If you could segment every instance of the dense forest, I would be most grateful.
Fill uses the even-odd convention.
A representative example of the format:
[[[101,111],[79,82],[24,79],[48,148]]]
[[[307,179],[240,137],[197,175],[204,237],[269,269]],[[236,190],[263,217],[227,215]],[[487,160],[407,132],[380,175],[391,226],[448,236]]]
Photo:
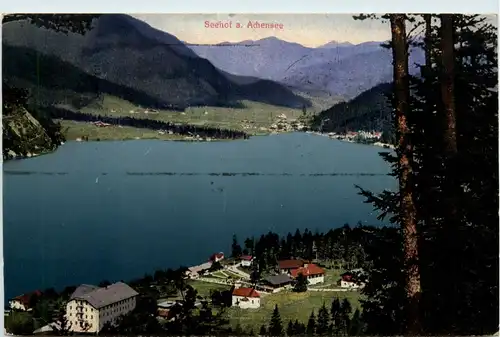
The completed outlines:
[[[341,102],[326,110],[325,110],[314,116],[311,122],[313,128],[323,132],[332,132],[344,134],[348,131],[356,131],[360,130],[371,131],[382,131],[384,139],[388,143],[394,143],[394,134],[392,125],[391,106],[390,99],[386,96],[391,92],[392,86],[390,83],[383,83],[372,88],[362,93],[348,102]]]
[[[370,250],[370,245],[374,243],[377,237],[396,230],[394,227],[382,227],[366,226],[359,224],[352,228],[346,223],[343,227],[330,230],[326,233],[312,232],[306,228],[302,233],[298,228],[294,233],[289,233],[283,236],[273,232],[269,232],[257,238],[247,238],[243,241],[243,245],[240,245],[235,235],[232,245],[232,256],[238,256],[245,253],[255,256],[256,266],[262,272],[274,269],[278,260],[301,258],[306,260],[315,261],[326,267],[344,269],[363,268],[367,262],[368,257],[366,252]]]

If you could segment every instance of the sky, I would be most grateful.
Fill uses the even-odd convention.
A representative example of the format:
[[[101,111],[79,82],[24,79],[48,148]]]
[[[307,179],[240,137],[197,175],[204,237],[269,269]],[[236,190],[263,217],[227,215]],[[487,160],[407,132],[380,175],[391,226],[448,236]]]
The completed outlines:
[[[353,19],[351,15],[341,14],[202,14],[139,14],[133,16],[148,23],[153,27],[169,33],[186,42],[194,44],[213,44],[223,42],[237,42],[247,40],[256,40],[271,36],[290,42],[296,42],[309,47],[316,47],[332,41],[358,43],[369,41],[384,41],[390,38],[390,28],[388,23],[383,24],[374,20],[359,21]],[[263,28],[257,29],[247,27],[249,21],[256,22],[282,24],[282,29]],[[215,24],[219,21],[227,23],[232,22],[231,28],[205,28],[205,20]],[[241,24],[244,28],[236,28],[237,23]]]

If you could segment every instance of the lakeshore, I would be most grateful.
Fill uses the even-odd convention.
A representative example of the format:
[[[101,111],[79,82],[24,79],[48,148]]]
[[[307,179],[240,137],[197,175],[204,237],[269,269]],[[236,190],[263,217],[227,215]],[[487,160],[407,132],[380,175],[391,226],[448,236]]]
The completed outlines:
[[[85,284],[65,287],[62,291],[58,292],[52,288],[43,291],[35,290],[10,299],[6,319],[7,332],[17,334],[31,334],[27,329],[33,328],[35,334],[46,332],[60,333],[66,329],[75,333],[120,332],[120,326],[125,322],[123,317],[138,317],[148,313],[155,316],[155,324],[150,323],[145,332],[152,333],[154,328],[170,331],[181,318],[176,308],[187,308],[186,296],[193,290],[197,299],[190,310],[199,311],[203,305],[211,305],[213,310],[220,310],[227,323],[219,328],[229,333],[235,332],[253,335],[267,325],[273,311],[280,306],[282,322],[307,322],[310,313],[320,310],[330,303],[340,303],[345,309],[347,314],[355,319],[361,310],[360,301],[363,283],[352,278],[355,272],[344,272],[348,262],[340,260],[332,264],[332,259],[310,261],[302,259],[279,260],[276,265],[262,266],[263,257],[257,248],[265,242],[262,238],[250,245],[247,238],[243,250],[233,236],[232,252],[229,258],[222,252],[212,254],[203,264],[176,269],[157,270],[153,273],[126,283],[122,281],[118,282],[101,281],[98,286]],[[108,326],[108,318],[101,317],[101,311],[107,309],[94,306],[91,292],[100,292],[102,297],[107,292],[115,292],[115,288],[124,294],[121,298],[132,305],[121,308],[118,314],[114,314],[116,327]],[[100,318],[96,325],[91,321],[75,317],[72,307],[75,301],[89,304],[90,313],[96,310]],[[325,234],[315,234],[316,240],[321,237],[340,238],[339,234],[345,231],[348,227]],[[357,245],[354,238],[360,234],[363,227],[349,229],[353,234],[350,244]],[[21,317],[33,317],[34,325],[20,323]],[[257,256],[244,255],[253,244],[256,248]],[[306,288],[300,290],[300,278],[307,273],[308,277],[304,277]],[[257,300],[257,304],[249,306],[241,298]],[[252,270],[258,267],[261,271],[258,276],[253,275]],[[248,289],[255,294],[241,296]],[[49,317],[60,317],[50,323]],[[303,234],[305,239],[310,234],[307,230]],[[80,321],[85,324],[71,325]],[[298,237],[296,232],[295,240],[303,240]],[[149,302],[149,309],[143,305]],[[316,276],[311,277],[313,269]],[[357,264],[362,265],[361,259]]]

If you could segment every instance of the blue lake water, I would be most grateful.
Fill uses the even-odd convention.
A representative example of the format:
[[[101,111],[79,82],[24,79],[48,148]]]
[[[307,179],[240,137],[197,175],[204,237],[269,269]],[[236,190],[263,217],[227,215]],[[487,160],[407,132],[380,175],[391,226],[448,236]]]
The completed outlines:
[[[128,280],[156,269],[197,264],[205,261],[214,251],[229,251],[232,234],[236,234],[241,241],[249,235],[259,236],[271,230],[284,234],[297,228],[323,231],[350,223],[379,224],[370,204],[364,204],[354,185],[377,191],[396,188],[395,180],[387,175],[390,167],[377,155],[383,148],[342,142],[310,134],[292,133],[225,142],[195,143],[146,140],[115,142],[69,142],[52,154],[25,160],[4,163],[4,266],[6,299],[31,290],[98,282],[103,279]]]

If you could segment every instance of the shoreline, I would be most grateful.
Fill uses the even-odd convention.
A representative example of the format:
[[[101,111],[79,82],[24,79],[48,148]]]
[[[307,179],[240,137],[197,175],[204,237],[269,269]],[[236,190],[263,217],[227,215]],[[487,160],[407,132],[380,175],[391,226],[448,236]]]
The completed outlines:
[[[382,143],[382,142],[367,143],[357,142],[352,140],[346,139],[334,138],[330,137],[328,133],[324,133],[312,131],[306,131],[306,133],[313,134],[318,136],[327,137],[330,139],[337,140],[343,142],[365,145],[381,147],[383,148],[395,150],[395,146],[391,144]]]
[[[263,137],[267,136],[292,133],[294,132],[310,134],[344,142],[349,143],[380,147],[382,148],[395,150],[393,145],[380,142],[368,143],[363,143],[345,139],[332,138],[326,133],[311,131],[289,131],[287,132],[275,132],[252,134],[248,135],[248,138],[206,138],[208,139],[201,138],[197,138],[179,135],[172,135],[175,137],[167,138],[153,137],[113,138],[108,138],[102,139],[93,137],[87,140],[84,140],[80,137],[67,137],[66,140],[52,150],[44,151],[37,153],[30,153],[25,156],[15,156],[7,158],[3,158],[3,162],[8,162],[8,161],[29,159],[53,153],[56,151],[67,142],[75,142],[79,143],[92,142],[122,142],[126,141],[149,140],[175,142],[198,143],[223,142],[243,140],[247,140],[256,137]]]

